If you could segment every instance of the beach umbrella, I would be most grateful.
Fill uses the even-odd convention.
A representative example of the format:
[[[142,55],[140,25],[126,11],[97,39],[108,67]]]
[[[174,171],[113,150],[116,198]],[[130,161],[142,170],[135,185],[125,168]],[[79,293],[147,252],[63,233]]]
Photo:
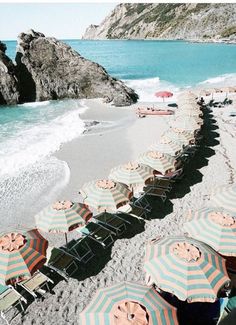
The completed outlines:
[[[185,99],[190,100],[197,100],[197,96],[194,92],[190,91],[187,91],[183,92],[177,96],[177,101]]]
[[[100,325],[157,325],[161,324],[178,325],[177,312],[175,308],[164,300],[153,288],[132,282],[122,282],[106,288],[99,289],[89,304],[80,314],[80,325],[89,325],[93,324]]]
[[[192,237],[204,242],[210,246],[222,255],[227,256],[236,256],[236,215],[234,216],[229,213],[225,210],[221,209],[205,207],[190,214],[187,221],[184,225],[184,230]]]
[[[173,294],[181,300],[191,302],[214,302],[217,298],[220,290],[229,286],[230,282],[225,265],[225,260],[207,245],[194,239],[183,236],[172,236],[152,241],[147,244],[144,266],[146,273],[146,280],[149,284],[153,283],[162,290]]]
[[[133,191],[135,189],[143,188],[146,183],[147,183],[154,178],[154,171],[151,167],[137,163],[138,162],[129,162],[129,163],[118,166],[112,169],[109,175],[109,179],[125,184]]]
[[[155,95],[157,97],[161,97],[163,100],[164,103],[164,99],[167,98],[174,96],[172,95],[174,94],[168,91],[158,91],[160,92],[156,92]]]
[[[198,116],[192,116],[184,115],[180,115],[182,116],[177,116],[175,120],[177,124],[178,123],[185,123],[187,120],[187,123],[191,124],[195,124],[196,123],[200,125],[203,125],[204,122],[202,118]]]
[[[128,203],[132,196],[131,192],[126,185],[110,180],[100,180],[89,182],[84,184],[80,192],[84,200],[84,203],[96,209],[101,212],[107,211],[112,212],[116,211],[118,207]]]
[[[150,166],[152,168],[156,171],[164,175],[168,172],[176,170],[175,169],[176,161],[174,157],[168,154],[156,151],[147,151],[140,155],[138,162],[142,164]]]
[[[37,228],[42,231],[46,232],[59,233],[64,233],[67,243],[67,233],[78,227],[84,226],[88,221],[88,220],[92,218],[92,212],[88,208],[88,207],[83,204],[69,201],[59,201],[55,203],[48,206],[42,210],[39,214],[35,216],[36,224]]]
[[[190,131],[190,132],[199,131],[201,129],[201,125],[199,124],[195,121],[190,121],[186,115],[186,118],[185,118],[181,120],[175,120],[170,123],[170,127],[173,128],[177,128],[175,129]]]
[[[173,141],[173,140],[165,136],[160,137],[160,141],[150,146],[150,150],[158,151],[159,152],[168,154],[172,156],[177,156],[182,150],[183,152],[183,144],[180,142]]]
[[[225,209],[234,214],[236,213],[236,184],[232,184],[234,185],[228,185],[220,187],[217,188],[212,191],[210,198],[211,204],[217,207],[219,207]]]
[[[46,252],[48,245],[48,241],[39,234],[38,230],[34,229],[19,232],[17,231],[6,233],[0,233],[0,283],[5,285],[11,281],[16,280],[19,278],[27,278],[31,276],[34,272],[46,262]]]
[[[181,130],[176,129],[172,128],[169,128],[164,134],[163,136],[171,140],[172,141],[178,142],[182,144],[184,146],[186,146],[190,144],[194,144],[195,142],[194,134],[192,132]]]

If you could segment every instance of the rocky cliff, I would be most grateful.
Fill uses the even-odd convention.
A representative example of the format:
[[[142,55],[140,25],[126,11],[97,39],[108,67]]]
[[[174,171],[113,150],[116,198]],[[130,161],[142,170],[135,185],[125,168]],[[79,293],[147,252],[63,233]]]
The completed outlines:
[[[108,75],[104,68],[98,64],[87,60],[75,51],[69,46],[54,38],[45,37],[42,33],[35,32],[32,30],[27,33],[21,33],[18,38],[18,44],[16,57],[17,69],[17,77],[19,82],[20,94],[20,102],[40,101],[53,99],[74,98],[91,98],[102,97],[111,102],[116,106],[120,106],[129,105],[137,100],[138,97],[133,90],[129,88],[122,82]]]
[[[0,105],[6,105],[16,104],[19,100],[19,95],[16,76],[15,75],[15,67],[12,61],[7,57],[5,53],[6,49],[6,45],[1,42],[0,43]]]
[[[140,3],[136,4],[118,4],[108,17],[98,26],[94,25],[89,26],[84,34],[83,39],[146,39],[150,38],[167,39],[180,39],[202,41],[207,40],[227,38],[236,39],[236,4],[230,3],[226,4],[216,4],[198,3],[182,4],[178,3],[174,4],[163,4]]]

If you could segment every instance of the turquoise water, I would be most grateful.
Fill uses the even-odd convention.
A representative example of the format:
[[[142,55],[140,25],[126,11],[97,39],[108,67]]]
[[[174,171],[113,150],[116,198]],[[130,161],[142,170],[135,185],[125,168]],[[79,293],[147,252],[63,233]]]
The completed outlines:
[[[67,40],[66,42],[83,56],[96,62],[104,66],[110,74],[118,78],[131,80],[155,78],[157,77],[161,80],[169,82],[179,86],[191,86],[207,79],[234,72],[236,73],[236,45],[226,44],[211,44],[189,43],[181,41],[118,41],[114,40],[104,41],[72,40]],[[7,42],[9,56],[14,59],[16,41]]]
[[[69,169],[66,163],[53,158],[51,154],[60,148],[61,144],[81,135],[85,128],[79,114],[85,109],[83,102],[76,100],[66,100],[64,101],[51,101],[39,103],[32,103],[0,108],[0,215],[9,210],[8,217],[13,219],[22,218],[26,209],[32,216],[57,196],[59,190],[69,180]],[[83,56],[104,66],[111,75],[121,79],[136,91],[142,101],[159,101],[153,94],[160,90],[170,90],[175,94],[169,101],[174,101],[176,96],[183,88],[193,86],[207,86],[232,84],[236,85],[236,45],[216,44],[201,44],[176,41],[97,41],[65,40],[70,45]],[[7,46],[7,53],[14,61],[15,55],[16,41],[8,41]],[[12,209],[12,201],[16,208]]]

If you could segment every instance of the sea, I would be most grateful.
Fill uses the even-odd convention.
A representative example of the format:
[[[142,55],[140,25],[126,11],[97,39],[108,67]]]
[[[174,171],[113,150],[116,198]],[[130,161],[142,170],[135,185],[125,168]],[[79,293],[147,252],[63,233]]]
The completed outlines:
[[[24,218],[25,211],[33,215],[52,198],[56,197],[58,192],[66,185],[70,177],[70,171],[66,162],[56,159],[52,154],[60,148],[62,144],[82,135],[85,130],[85,123],[79,115],[87,109],[83,100],[59,100],[23,104],[14,106],[4,106],[0,108],[0,216],[3,224],[4,218],[10,218],[13,227],[17,227],[20,218]],[[83,56],[102,65],[112,76],[122,80],[137,92],[141,101],[159,102],[154,95],[155,91],[164,90],[172,91],[174,95],[169,101],[174,102],[177,94],[184,89],[192,87],[208,87],[226,85],[236,85],[236,45],[217,43],[193,43],[181,41],[123,40],[91,41],[87,40],[63,40]],[[16,41],[5,41],[7,48],[7,54],[13,61],[15,58]]]

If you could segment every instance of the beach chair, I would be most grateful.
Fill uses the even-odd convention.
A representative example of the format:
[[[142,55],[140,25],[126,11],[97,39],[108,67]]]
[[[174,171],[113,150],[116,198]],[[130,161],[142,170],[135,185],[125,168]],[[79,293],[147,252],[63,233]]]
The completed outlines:
[[[122,206],[117,209],[117,215],[125,221],[131,223],[125,219],[125,215],[128,215],[136,219],[140,222],[142,222],[144,217],[145,220],[147,217],[147,211],[144,209],[143,208],[134,206],[130,204],[127,204]]]
[[[106,227],[112,231],[118,236],[122,235],[126,230],[126,225],[124,221],[125,220],[123,220],[114,214],[113,214],[105,212],[93,217],[95,218],[94,219],[100,224]]]
[[[81,228],[77,228],[76,231],[80,232],[82,235],[87,236],[92,240],[100,244],[104,249],[109,247],[114,243],[114,239],[112,235],[112,232],[105,227],[100,224],[95,223],[93,222],[89,222],[86,226]]]
[[[144,189],[153,188],[158,188],[163,189],[168,192],[172,189],[172,186],[174,182],[173,180],[164,179],[160,178],[157,176],[156,176],[153,182],[144,188]]]
[[[49,278],[44,274],[39,271],[36,271],[30,278],[17,283],[17,287],[18,286],[22,288],[30,294],[33,298],[37,299],[39,293],[42,297],[47,291],[50,291],[49,283],[54,283],[52,279]]]
[[[134,193],[134,195],[132,199],[131,198],[131,203],[132,207],[142,209],[146,211],[147,212],[151,212],[152,208],[145,196],[146,192],[143,190],[137,193]]]
[[[164,176],[159,176],[157,177],[163,179],[161,180],[166,180],[177,181],[182,179],[184,175],[183,170],[183,168],[180,168],[178,169],[173,172],[169,173]]]
[[[17,315],[25,313],[24,312],[24,305],[23,303],[27,304],[27,300],[11,286],[8,286],[0,285],[0,310],[1,316],[5,321],[8,325]],[[13,309],[17,311],[14,315],[14,316],[7,320],[9,312]]]
[[[146,193],[146,195],[150,196],[154,196],[160,198],[164,203],[167,198],[165,189],[161,188],[154,188],[151,187],[147,189],[145,193]]]
[[[91,249],[85,237],[84,237],[77,240],[73,240],[66,244],[68,245],[61,247],[64,250],[68,253],[75,257],[76,260],[85,264],[89,262],[95,255]]]
[[[78,272],[78,267],[75,261],[74,257],[62,250],[54,247],[48,247],[47,252],[48,260],[47,258],[46,266],[53,271],[57,273],[61,276],[66,280],[68,280],[69,276],[73,275],[77,270]]]

